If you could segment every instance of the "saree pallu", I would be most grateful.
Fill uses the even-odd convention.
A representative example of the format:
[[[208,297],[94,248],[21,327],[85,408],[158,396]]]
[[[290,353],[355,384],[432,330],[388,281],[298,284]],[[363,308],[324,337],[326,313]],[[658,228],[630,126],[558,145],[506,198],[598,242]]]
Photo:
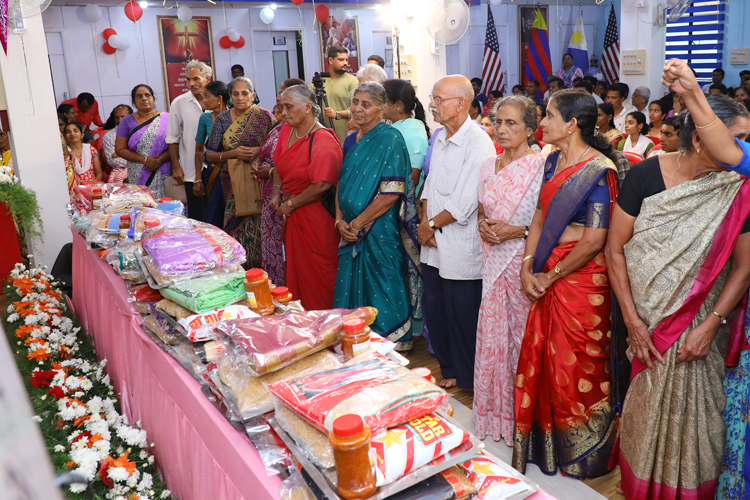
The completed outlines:
[[[224,230],[238,241],[246,249],[247,257],[246,268],[262,268],[261,231],[261,214],[238,217],[236,214],[235,199],[227,161],[221,163],[220,172],[220,177],[226,205],[224,215]],[[261,147],[274,121],[273,116],[267,111],[256,105],[252,105],[232,123],[227,125],[226,121],[231,121],[230,110],[218,116],[213,127],[223,131],[221,144],[224,152],[243,146],[250,147]]]
[[[628,499],[710,499],[714,497],[721,469],[727,428],[722,416],[726,401],[722,387],[728,327],[723,326],[716,332],[707,358],[676,365],[676,360],[689,332],[707,318],[724,287],[729,271],[729,259],[750,209],[750,186],[737,174],[730,172],[713,172],[702,178],[686,182],[644,200],[631,239],[624,248],[632,294],[639,316],[648,326],[654,344],[664,357],[666,364],[655,363],[656,371],[649,370],[637,359],[632,359],[633,376],[623,409],[619,456],[623,487]]]
[[[167,134],[168,113],[162,113],[149,120],[134,127],[127,139],[128,149],[146,157],[159,155],[167,150],[166,138]],[[171,162],[164,162],[157,171],[151,172],[147,171],[142,163],[127,161],[128,183],[146,186],[152,191],[156,200],[165,197],[163,181],[171,175]],[[130,114],[130,119],[135,120]]]
[[[319,199],[311,203],[295,208],[285,220],[284,247],[287,262],[286,273],[286,283],[293,295],[298,298],[307,310],[332,309],[337,261],[337,249],[339,237],[335,229],[335,221]],[[280,128],[276,150],[273,159],[283,186],[284,200],[299,195],[312,184],[326,182],[334,186],[338,184],[341,167],[342,152],[338,139],[330,130],[320,129],[298,140],[290,147],[286,147],[293,128],[286,123]]]
[[[419,247],[416,241],[416,211],[410,174],[411,170],[408,151],[400,133],[391,126],[380,123],[350,148],[343,163],[338,194],[339,207],[348,222],[360,215],[379,195],[396,195],[401,198],[381,216],[361,229],[358,241],[354,243],[341,242],[338,253],[339,259],[333,307],[354,308],[367,305],[378,308],[378,318],[371,328],[375,332],[396,343],[398,351],[412,348],[412,316],[421,318],[421,305],[416,298],[419,291]],[[413,275],[409,269],[410,265],[415,267]]]
[[[279,286],[285,286],[285,279],[281,240],[282,234],[282,217],[276,212],[268,208],[273,196],[273,179],[260,180],[263,207],[261,218],[261,243],[263,268],[268,274],[273,283]],[[276,167],[273,158],[281,129],[281,123],[269,132],[259,151],[258,156],[260,167]]]

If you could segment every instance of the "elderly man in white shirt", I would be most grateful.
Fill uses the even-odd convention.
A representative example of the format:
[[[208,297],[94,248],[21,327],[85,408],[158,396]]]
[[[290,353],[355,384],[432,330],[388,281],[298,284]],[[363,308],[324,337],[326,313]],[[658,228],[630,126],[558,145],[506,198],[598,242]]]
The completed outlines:
[[[492,141],[469,117],[469,107],[474,95],[470,80],[458,74],[442,78],[435,83],[429,105],[435,121],[443,125],[433,145],[430,172],[425,183],[422,196],[423,206],[419,234],[424,285],[423,305],[430,336],[430,341],[440,365],[442,376],[440,386],[473,389],[473,383],[477,325],[482,287],[482,262],[480,240],[477,230],[478,186],[481,166],[486,159],[496,154]]]
[[[168,144],[173,172],[172,176],[178,184],[184,182],[188,206],[188,217],[202,221],[204,200],[201,179],[201,172],[196,172],[195,163],[195,156],[196,138],[199,120],[203,110],[201,103],[205,86],[211,81],[212,71],[211,67],[201,61],[191,60],[185,66],[186,82],[190,90],[172,100],[169,112],[166,143]]]

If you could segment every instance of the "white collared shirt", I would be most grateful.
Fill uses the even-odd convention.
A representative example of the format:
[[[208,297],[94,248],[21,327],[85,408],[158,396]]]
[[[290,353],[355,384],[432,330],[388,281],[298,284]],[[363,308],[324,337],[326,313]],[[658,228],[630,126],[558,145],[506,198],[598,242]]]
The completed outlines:
[[[432,153],[429,173],[424,185],[422,200],[427,200],[427,213],[428,221],[446,209],[457,221],[435,231],[437,248],[423,246],[421,250],[421,262],[436,268],[442,278],[456,280],[474,280],[482,278],[482,261],[480,239],[477,230],[478,191],[481,166],[486,159],[496,155],[492,139],[468,117],[466,121],[452,137],[446,140],[447,132],[443,127],[432,147]]]
[[[170,106],[166,142],[168,144],[179,144],[179,161],[184,173],[184,180],[188,182],[194,182],[196,178],[195,165],[195,156],[196,138],[199,120],[203,111],[201,105],[192,93],[188,91],[174,99]]]
[[[623,107],[620,113],[614,116],[613,121],[616,129],[624,134],[625,132],[625,126],[626,118],[627,114],[632,110],[628,107],[623,102]]]

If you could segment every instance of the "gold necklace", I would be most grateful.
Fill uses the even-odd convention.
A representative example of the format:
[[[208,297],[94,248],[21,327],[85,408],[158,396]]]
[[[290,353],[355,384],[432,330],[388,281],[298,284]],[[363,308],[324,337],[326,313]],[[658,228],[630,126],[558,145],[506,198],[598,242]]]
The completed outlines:
[[[589,145],[579,157],[578,160],[567,167],[565,168],[569,168],[571,166],[578,164],[585,155],[591,148]],[[559,156],[558,158],[558,163],[555,168],[555,172],[554,172],[553,176],[557,174],[559,170],[559,166],[560,162],[559,161]]]
[[[671,176],[669,186],[667,189],[670,189],[672,186],[673,180],[676,173],[681,168],[680,159],[683,156],[684,152],[681,152],[677,159],[677,162],[678,166],[673,172]]]

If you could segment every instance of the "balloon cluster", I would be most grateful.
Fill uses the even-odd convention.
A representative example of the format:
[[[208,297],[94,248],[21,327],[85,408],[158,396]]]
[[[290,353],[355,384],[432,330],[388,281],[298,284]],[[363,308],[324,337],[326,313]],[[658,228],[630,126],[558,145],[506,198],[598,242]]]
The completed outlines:
[[[225,31],[225,35],[220,40],[220,44],[222,48],[227,49],[233,47],[240,48],[245,45],[245,40],[234,28],[228,27]]]
[[[102,34],[105,41],[101,49],[107,54],[114,54],[118,50],[126,50],[130,47],[130,41],[123,36],[117,34],[115,30],[111,28],[106,28]]]

